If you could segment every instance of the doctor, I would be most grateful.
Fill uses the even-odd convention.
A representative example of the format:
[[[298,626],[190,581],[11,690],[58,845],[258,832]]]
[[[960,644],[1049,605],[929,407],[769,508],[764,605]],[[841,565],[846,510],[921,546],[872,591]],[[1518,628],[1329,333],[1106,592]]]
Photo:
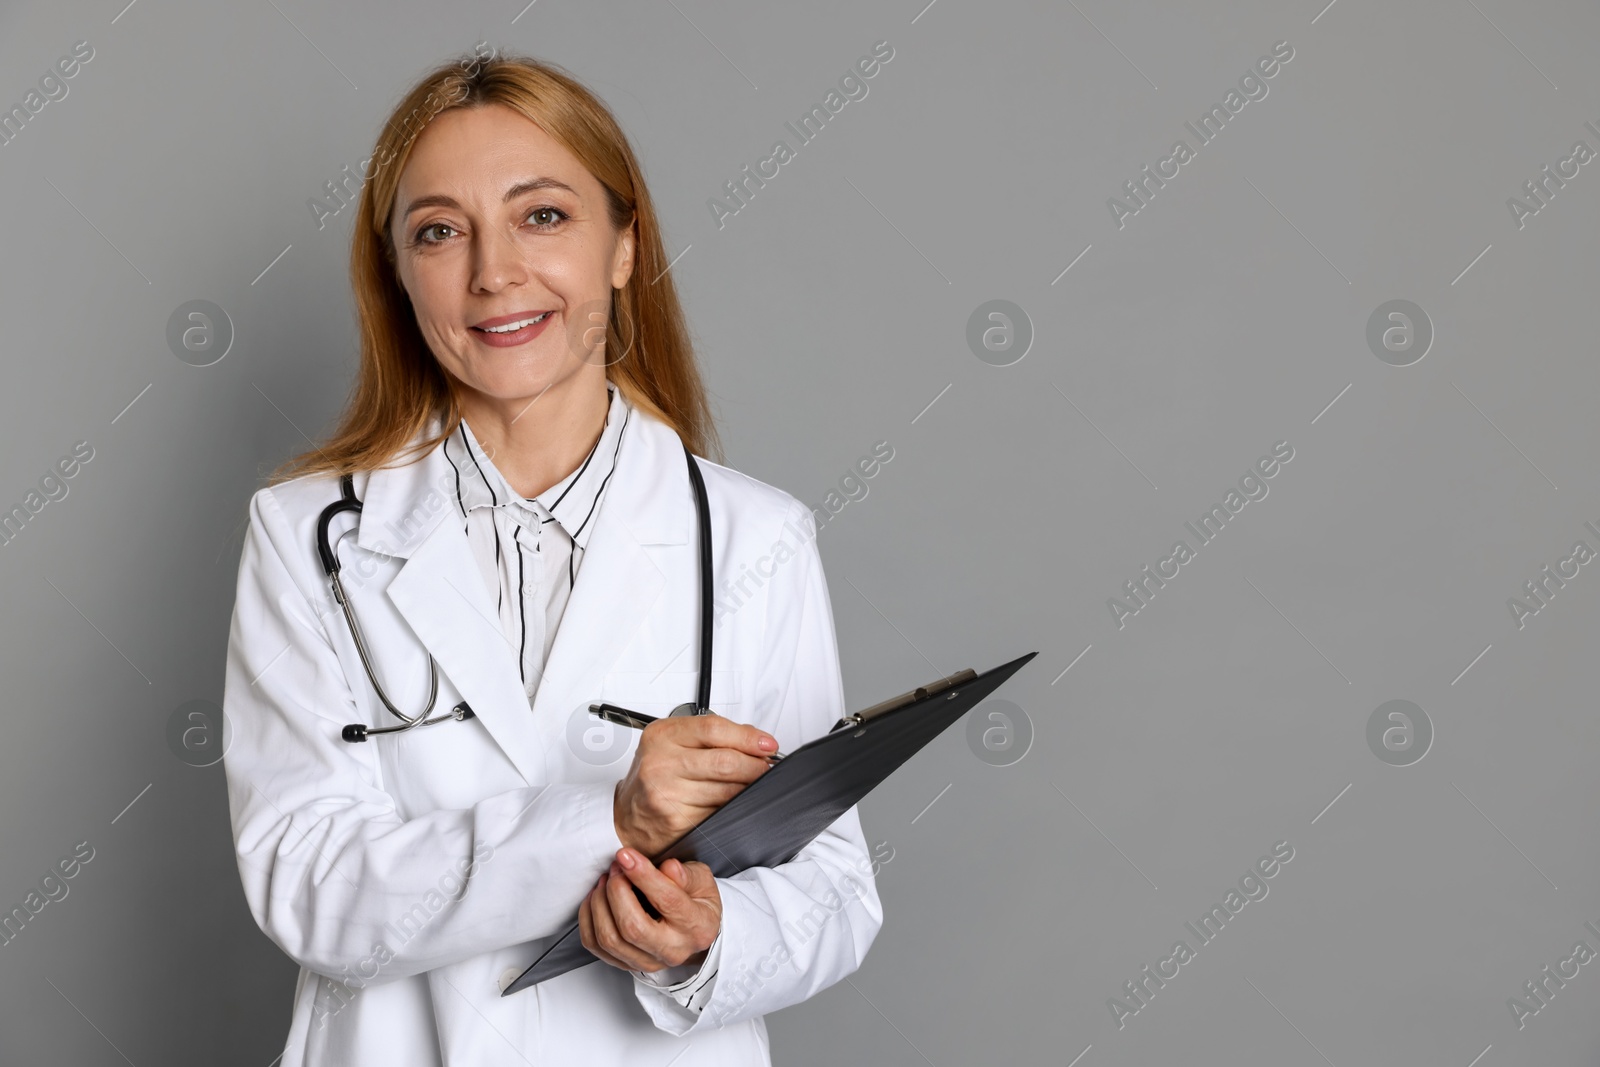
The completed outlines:
[[[561,71],[519,56],[440,66],[416,85],[385,123],[360,194],[351,253],[362,360],[348,407],[330,439],[289,463],[251,500],[227,658],[224,706],[232,738],[224,758],[238,867],[255,922],[299,967],[282,1067],[425,1067],[494,1064],[746,1065],[771,1063],[762,1015],[802,1001],[858,969],[883,920],[871,860],[853,807],[789,863],[715,879],[703,864],[648,860],[765,772],[770,752],[798,747],[846,714],[831,609],[809,509],[785,492],[698,457],[708,503],[716,589],[709,715],[663,717],[697,695],[701,603],[697,509],[685,451],[706,452],[713,430],[650,197],[625,136],[602,103]],[[576,917],[595,963],[511,995],[500,994]],[[350,628],[317,555],[318,516],[341,495],[343,473],[361,506],[338,515],[328,531],[357,628]],[[639,731],[600,721],[586,710],[602,700],[665,718]],[[397,726],[431,705],[436,723],[344,741],[346,725]]]

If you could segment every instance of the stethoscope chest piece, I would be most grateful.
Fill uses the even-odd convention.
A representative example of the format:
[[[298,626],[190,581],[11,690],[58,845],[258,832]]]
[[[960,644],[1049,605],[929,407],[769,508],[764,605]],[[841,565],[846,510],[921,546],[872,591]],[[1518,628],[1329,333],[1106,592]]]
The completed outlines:
[[[341,738],[347,742],[357,743],[366,741],[369,734],[402,731],[416,725],[423,725],[445,721],[463,721],[477,717],[465,700],[461,701],[452,708],[449,715],[397,727],[381,728],[373,728],[361,723],[349,724],[342,728]]]

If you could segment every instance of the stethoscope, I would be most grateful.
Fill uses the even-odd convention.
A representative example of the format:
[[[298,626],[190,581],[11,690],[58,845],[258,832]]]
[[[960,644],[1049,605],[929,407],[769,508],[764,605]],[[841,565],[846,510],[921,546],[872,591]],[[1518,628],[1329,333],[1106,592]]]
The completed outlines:
[[[372,686],[389,712],[402,722],[399,726],[375,727],[357,723],[344,726],[341,736],[345,742],[362,743],[371,735],[403,731],[447,721],[464,721],[476,715],[464,699],[447,713],[430,718],[438,693],[438,665],[430,653],[430,692],[427,705],[417,716],[408,716],[389,699],[376,674],[353,609],[340,580],[340,564],[336,546],[330,543],[329,528],[333,519],[345,511],[362,512],[362,503],[355,495],[352,474],[341,475],[341,498],[324,508],[317,522],[317,551]],[[701,473],[686,443],[684,449],[696,502],[700,551],[699,673],[696,702],[682,704],[670,711],[670,716],[708,714],[712,668],[713,590],[712,553],[709,506]],[[631,715],[637,722],[648,718],[611,705],[595,705],[590,710],[605,707],[611,714],[602,715],[617,722]]]

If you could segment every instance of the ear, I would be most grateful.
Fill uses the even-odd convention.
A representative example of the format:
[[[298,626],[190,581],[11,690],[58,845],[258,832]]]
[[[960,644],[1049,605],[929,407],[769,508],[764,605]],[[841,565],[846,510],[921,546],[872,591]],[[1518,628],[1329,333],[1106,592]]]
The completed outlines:
[[[614,254],[611,284],[613,289],[621,289],[625,287],[633,271],[636,251],[636,216],[618,235],[617,246]]]

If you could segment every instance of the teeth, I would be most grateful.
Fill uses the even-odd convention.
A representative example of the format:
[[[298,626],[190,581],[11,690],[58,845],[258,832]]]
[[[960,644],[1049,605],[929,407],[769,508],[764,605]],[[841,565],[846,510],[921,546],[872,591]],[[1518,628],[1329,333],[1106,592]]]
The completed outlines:
[[[545,319],[551,313],[547,311],[537,316],[517,321],[500,326],[484,328],[486,332],[503,333],[509,333]]]

